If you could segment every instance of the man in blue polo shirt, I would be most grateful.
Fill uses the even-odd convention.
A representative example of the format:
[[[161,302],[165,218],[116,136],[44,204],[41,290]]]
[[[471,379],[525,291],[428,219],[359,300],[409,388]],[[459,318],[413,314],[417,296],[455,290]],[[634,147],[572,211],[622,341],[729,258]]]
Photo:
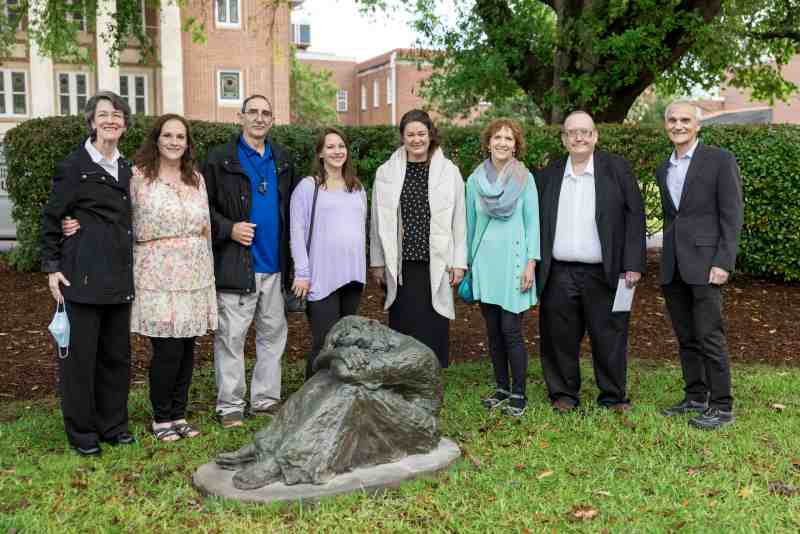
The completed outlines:
[[[270,141],[267,135],[273,123],[272,106],[265,96],[253,95],[245,99],[239,117],[243,131],[233,141],[210,150],[204,169],[211,214],[219,319],[219,324],[214,343],[215,376],[218,393],[216,411],[224,427],[240,426],[244,417],[246,386],[244,356],[245,338],[251,323],[255,320],[256,342],[256,362],[250,387],[250,408],[252,413],[275,413],[280,401],[281,379],[281,359],[286,345],[287,327],[282,290],[289,282],[289,198],[297,182],[291,158],[283,147]]]

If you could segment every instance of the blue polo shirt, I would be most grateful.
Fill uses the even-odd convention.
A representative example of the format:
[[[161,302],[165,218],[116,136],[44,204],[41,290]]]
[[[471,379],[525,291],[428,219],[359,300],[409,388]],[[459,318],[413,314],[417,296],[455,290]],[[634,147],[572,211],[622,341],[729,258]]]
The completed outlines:
[[[250,248],[253,256],[255,273],[275,273],[280,271],[279,258],[279,246],[281,226],[280,215],[279,196],[275,164],[270,144],[266,142],[263,156],[247,144],[241,135],[238,144],[238,155],[241,166],[251,183],[251,203],[250,222],[256,224],[254,240]]]

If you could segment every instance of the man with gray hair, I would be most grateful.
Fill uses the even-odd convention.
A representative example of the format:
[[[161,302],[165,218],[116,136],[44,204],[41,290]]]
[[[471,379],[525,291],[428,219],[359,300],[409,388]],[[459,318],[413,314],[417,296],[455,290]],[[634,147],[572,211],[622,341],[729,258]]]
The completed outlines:
[[[282,289],[289,286],[289,199],[297,182],[292,159],[285,149],[267,138],[274,119],[271,103],[265,96],[255,94],[245,99],[238,117],[243,131],[228,143],[210,150],[203,172],[207,186],[211,215],[219,321],[214,343],[215,376],[218,393],[216,410],[224,428],[243,425],[246,386],[244,355],[245,338],[251,323],[255,320],[256,362],[251,383],[250,400],[251,413],[275,414],[279,406],[281,389],[281,360],[287,340],[287,326]]]
[[[739,237],[743,222],[743,203],[741,181],[735,157],[728,151],[701,143],[698,138],[701,110],[692,103],[680,101],[669,105],[665,112],[665,128],[674,148],[671,156],[659,166],[656,172],[657,183],[660,189],[664,223],[661,277],[662,290],[678,342],[685,387],[683,401],[661,412],[667,416],[695,414],[689,424],[702,429],[715,429],[733,422],[730,368],[722,316],[722,289],[735,265]]]

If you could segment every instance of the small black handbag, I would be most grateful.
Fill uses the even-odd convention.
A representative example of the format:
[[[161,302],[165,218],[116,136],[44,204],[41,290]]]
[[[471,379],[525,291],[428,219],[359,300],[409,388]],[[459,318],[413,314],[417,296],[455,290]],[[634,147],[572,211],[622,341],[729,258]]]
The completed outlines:
[[[297,297],[292,290],[284,287],[283,290],[283,295],[285,303],[285,311],[288,313],[298,313],[305,312],[307,307],[306,297]],[[307,254],[310,253],[311,235],[312,237],[314,224],[317,199],[319,186],[315,178],[315,188],[312,202],[311,219],[308,237],[306,243]]]

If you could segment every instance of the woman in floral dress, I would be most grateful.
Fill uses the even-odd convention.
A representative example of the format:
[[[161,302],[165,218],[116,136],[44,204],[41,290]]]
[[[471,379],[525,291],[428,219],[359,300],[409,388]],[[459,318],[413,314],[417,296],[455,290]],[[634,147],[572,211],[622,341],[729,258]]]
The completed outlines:
[[[165,114],[158,119],[134,159],[135,166],[131,183],[131,197],[133,202],[134,260],[134,278],[136,293],[132,311],[131,331],[150,337],[153,350],[149,378],[154,420],[152,430],[160,441],[172,441],[200,434],[185,419],[189,388],[191,384],[195,338],[217,328],[217,310],[212,258],[208,202],[204,178],[195,168],[194,155],[195,149],[187,121],[179,115]]]

